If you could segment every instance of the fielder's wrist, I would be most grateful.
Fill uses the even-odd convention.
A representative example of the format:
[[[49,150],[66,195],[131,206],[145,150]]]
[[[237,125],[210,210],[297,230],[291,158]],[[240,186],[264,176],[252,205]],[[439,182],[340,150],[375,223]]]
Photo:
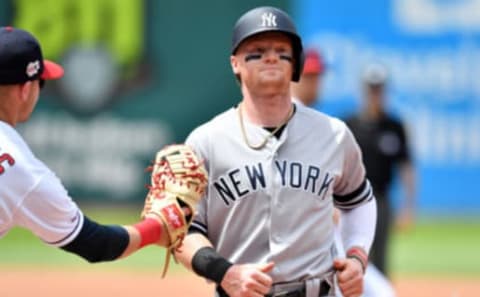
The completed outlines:
[[[358,247],[353,247],[349,249],[346,254],[347,258],[355,259],[356,260],[360,263],[362,267],[363,273],[365,273],[368,263],[368,254],[362,248]]]
[[[139,232],[140,238],[140,243],[139,248],[147,245],[156,243],[160,240],[162,232],[163,226],[160,222],[155,219],[146,217],[146,219],[132,226]]]

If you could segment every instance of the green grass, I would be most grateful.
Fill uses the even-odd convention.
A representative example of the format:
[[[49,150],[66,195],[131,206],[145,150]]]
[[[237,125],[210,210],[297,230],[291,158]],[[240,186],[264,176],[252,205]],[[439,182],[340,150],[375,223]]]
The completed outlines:
[[[403,233],[399,233],[395,234],[392,240],[391,253],[390,261],[393,273],[405,274],[451,275],[464,276],[480,276],[480,219],[473,220],[464,218],[456,219],[424,219],[417,223],[413,230]]]
[[[430,218],[420,220],[414,228],[407,232],[394,234],[391,247],[391,270],[393,274],[420,275],[440,275],[466,277],[470,276],[475,277],[480,276],[480,217],[474,220],[460,219],[440,219]],[[58,249],[47,246],[29,232],[15,227],[5,238],[0,239],[0,260],[1,266],[29,267],[33,264],[38,267],[62,267],[80,269],[85,268],[87,264],[83,259]],[[150,246],[120,261],[96,264],[98,269],[107,270],[143,270],[162,271],[165,257],[165,250],[154,246]],[[102,223],[114,223],[129,224],[134,223],[138,220],[139,206],[132,208],[98,208],[86,207],[84,212],[90,217]],[[181,273],[185,269],[171,260],[169,273]]]

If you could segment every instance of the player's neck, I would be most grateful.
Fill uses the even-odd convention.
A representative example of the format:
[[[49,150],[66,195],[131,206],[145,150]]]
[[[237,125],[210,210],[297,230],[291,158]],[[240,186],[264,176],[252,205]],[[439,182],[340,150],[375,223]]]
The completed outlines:
[[[12,108],[8,106],[10,104],[6,103],[8,104],[0,104],[0,121],[7,123],[13,127],[15,126],[17,122],[17,118],[16,114]]]
[[[259,97],[253,98],[245,96],[240,107],[246,118],[249,122],[265,127],[276,127],[284,123],[286,118],[293,108],[290,95],[288,93],[287,96],[283,95]]]

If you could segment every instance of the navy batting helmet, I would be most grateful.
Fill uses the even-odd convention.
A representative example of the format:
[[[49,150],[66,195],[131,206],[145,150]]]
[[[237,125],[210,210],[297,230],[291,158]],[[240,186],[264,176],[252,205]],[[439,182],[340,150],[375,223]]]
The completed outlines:
[[[280,9],[273,7],[264,6],[252,9],[241,16],[235,24],[233,32],[231,54],[235,54],[240,44],[246,39],[252,36],[262,33],[275,31],[284,33],[291,38],[294,58],[294,69],[292,77],[292,81],[298,81],[303,68],[304,58],[303,49],[301,39],[297,32],[296,28],[290,16]]]

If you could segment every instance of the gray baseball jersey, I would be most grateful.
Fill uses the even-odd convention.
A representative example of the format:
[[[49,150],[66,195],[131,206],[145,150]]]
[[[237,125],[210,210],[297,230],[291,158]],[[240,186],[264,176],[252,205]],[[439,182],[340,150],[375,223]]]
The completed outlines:
[[[204,160],[210,177],[206,197],[200,201],[197,214],[191,227],[191,232],[200,232],[208,238],[220,254],[234,263],[262,263],[273,261],[277,264],[271,274],[275,283],[299,280],[323,275],[331,271],[334,255],[334,229],[332,217],[334,205],[342,209],[351,209],[373,199],[370,185],[366,179],[360,150],[350,131],[343,122],[312,109],[296,104],[296,111],[279,138],[272,137],[264,148],[257,150],[250,149],[243,140],[237,109],[232,108],[194,130],[186,140]],[[246,134],[251,144],[261,143],[270,132],[245,121]]]

